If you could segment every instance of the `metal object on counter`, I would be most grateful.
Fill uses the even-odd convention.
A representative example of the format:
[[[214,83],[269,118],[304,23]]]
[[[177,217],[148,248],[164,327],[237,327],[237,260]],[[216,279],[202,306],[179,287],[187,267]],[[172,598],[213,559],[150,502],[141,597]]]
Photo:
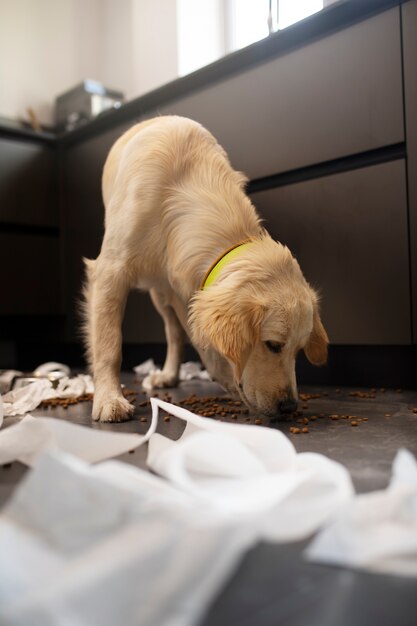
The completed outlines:
[[[122,92],[106,88],[99,82],[92,80],[84,80],[82,83],[56,98],[56,123],[58,131],[68,131],[76,128],[93,119],[107,110],[120,107],[124,100],[124,96]]]
[[[15,390],[26,386],[41,379],[48,379],[52,384],[53,388],[57,387],[59,382],[62,378],[71,376],[71,370],[67,365],[56,362],[48,362],[39,366],[32,372],[23,372],[15,370],[0,370],[0,393],[3,394],[11,390]]]
[[[13,378],[10,389],[15,390],[26,386],[41,379],[47,379],[52,383],[52,387],[57,388],[59,381],[67,375],[61,371],[52,371],[45,375],[38,375],[36,376],[31,373],[21,375]]]

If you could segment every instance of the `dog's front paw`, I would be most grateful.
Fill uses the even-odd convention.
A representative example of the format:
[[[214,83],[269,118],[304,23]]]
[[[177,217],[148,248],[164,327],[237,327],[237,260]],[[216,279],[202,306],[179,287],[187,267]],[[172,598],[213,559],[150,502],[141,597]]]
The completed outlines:
[[[109,422],[121,422],[129,420],[134,411],[134,407],[122,396],[118,396],[111,398],[106,398],[102,400],[98,398],[94,400],[92,416],[94,421]]]
[[[178,383],[178,375],[176,374],[170,375],[160,370],[156,370],[145,377],[142,383],[143,388],[149,390],[156,389],[156,388],[175,387]]]

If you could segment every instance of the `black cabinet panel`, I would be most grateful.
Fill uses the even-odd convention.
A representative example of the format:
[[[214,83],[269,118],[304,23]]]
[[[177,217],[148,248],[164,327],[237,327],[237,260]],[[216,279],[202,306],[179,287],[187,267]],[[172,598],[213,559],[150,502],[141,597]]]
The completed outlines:
[[[240,73],[158,108],[155,113],[175,113],[196,119],[212,131],[228,152],[234,167],[243,171],[253,179],[404,141],[401,70],[401,50],[399,8],[397,7],[362,22]]]
[[[321,292],[323,317],[331,342],[335,344],[408,344],[411,340],[406,194],[404,161],[397,161],[252,194],[252,198],[266,222],[266,226],[273,236],[289,247],[298,260],[307,279]]]
[[[417,344],[417,81],[416,77],[417,67],[417,0],[413,0],[406,3],[401,7],[402,13],[404,62],[404,78],[405,84],[404,88],[405,102],[408,175],[408,184],[410,220],[411,268],[413,311],[413,341]]]
[[[59,208],[57,196],[57,155],[56,148],[32,142],[0,138],[0,223],[38,226],[59,227]]]
[[[47,315],[60,313],[59,250],[59,237],[21,234],[0,233],[0,284],[1,288],[0,309],[0,315]]]

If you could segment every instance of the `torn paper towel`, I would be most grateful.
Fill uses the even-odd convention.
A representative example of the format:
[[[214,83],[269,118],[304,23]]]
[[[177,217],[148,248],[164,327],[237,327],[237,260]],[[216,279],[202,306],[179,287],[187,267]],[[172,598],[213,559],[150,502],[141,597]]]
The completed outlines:
[[[71,454],[91,463],[114,457],[136,448],[148,440],[155,430],[157,423],[157,419],[153,417],[149,429],[145,435],[112,432],[94,429],[51,417],[35,417],[28,415],[20,422],[3,430],[0,434],[0,465],[17,460],[28,465],[33,466],[41,453],[47,449],[57,449]]]
[[[297,454],[290,440],[278,430],[257,426],[219,422],[198,416],[183,408],[152,397],[151,402],[153,420],[157,416],[159,408],[185,421],[186,427],[181,437],[176,442],[155,432],[150,438],[147,463],[152,470],[168,479],[175,486],[202,503],[228,516],[251,519],[255,518],[258,531],[263,537],[275,540],[292,540],[308,536],[353,496],[353,488],[349,473],[342,465],[319,454],[311,453]]]
[[[337,517],[316,536],[306,550],[306,556],[309,561],[362,569],[375,572],[408,576],[417,576],[417,462],[409,451],[402,449],[397,452],[393,465],[393,474],[389,487],[385,490],[359,495],[344,508]]]
[[[102,626],[192,626],[198,622],[212,599],[235,568],[242,555],[254,542],[254,533],[250,528],[214,518],[202,512],[163,481],[140,470],[113,461],[92,468],[69,456],[49,453],[41,458],[36,468],[24,480],[0,518],[0,623],[10,626],[35,626],[73,624],[89,626],[93,623]]]
[[[32,382],[26,386],[11,390],[2,396],[4,407],[4,415],[8,416],[23,415],[37,408],[43,400],[57,397],[62,398],[82,395],[88,393],[93,393],[94,388],[91,376],[82,374],[70,378],[64,375],[60,380],[55,388],[53,384],[48,378],[41,378]]]
[[[244,516],[248,519],[256,518],[259,532],[265,537],[283,540],[306,536],[313,531],[348,499],[352,496],[353,490],[349,474],[341,465],[319,454],[297,454],[291,442],[280,431],[252,425],[227,424],[200,417],[182,408],[152,397],[152,418],[150,427],[145,436],[99,431],[53,418],[28,416],[19,423],[0,432],[0,464],[18,460],[33,466],[42,451],[52,448],[67,452],[93,463],[137,447],[149,439],[148,464],[152,470],[169,480],[172,485],[201,504],[229,518]],[[185,431],[177,442],[155,433],[160,408],[186,422]]]
[[[188,626],[194,625],[249,546],[262,539],[283,541],[305,537],[336,516],[344,505],[349,510],[353,492],[349,476],[343,467],[321,455],[309,453],[297,454],[289,440],[280,432],[258,426],[221,423],[197,416],[184,409],[152,398],[152,427],[156,426],[159,408],[186,421],[185,431],[176,443],[151,432],[148,464],[166,480],[133,467],[113,461],[90,467],[59,450],[52,450],[40,456],[35,467],[16,491],[0,518],[0,622],[13,626],[75,623],[79,626],[92,624],[92,618],[103,626],[123,625]],[[400,494],[391,501],[390,524],[399,514],[402,525],[415,531],[417,467],[412,456],[401,452],[390,487]],[[413,538],[405,536],[393,547],[374,525],[371,537],[380,552],[388,550],[391,561],[406,554],[404,547],[408,540],[413,560]],[[0,450],[8,448],[3,439],[11,427],[0,434]],[[70,429],[63,438],[67,446],[74,434]],[[374,507],[374,522],[380,519],[380,507]]]
[[[188,381],[193,379],[206,380],[211,380],[207,371],[203,369],[201,363],[189,361],[181,364],[179,374],[179,381]],[[161,371],[154,362],[154,359],[149,359],[141,364],[134,367],[134,372],[139,376],[146,376],[152,373]],[[146,384],[146,378],[143,382],[143,386],[148,389],[152,388],[151,384]]]
[[[36,376],[44,376],[48,375],[52,373],[59,373],[64,375],[70,378],[71,372],[70,367],[65,364],[58,362],[47,362],[40,365],[34,370],[33,375]]]

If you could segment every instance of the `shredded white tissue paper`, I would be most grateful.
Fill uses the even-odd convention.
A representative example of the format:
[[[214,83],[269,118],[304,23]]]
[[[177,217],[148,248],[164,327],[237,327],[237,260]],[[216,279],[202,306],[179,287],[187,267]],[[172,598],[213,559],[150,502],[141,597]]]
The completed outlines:
[[[53,372],[59,372],[69,377],[71,375],[71,371],[68,365],[57,362],[47,362],[40,365],[34,370],[33,375],[36,376],[44,376],[49,374]]]
[[[152,421],[147,432],[144,436],[132,433],[120,433],[94,429],[51,417],[44,417],[27,415],[22,421],[3,430],[0,434],[0,465],[17,460],[28,465],[33,466],[41,453],[48,449],[54,449],[69,453],[91,463],[114,457],[136,448],[146,442],[156,428],[156,419]]]
[[[353,496],[353,488],[349,473],[342,465],[319,454],[311,453],[297,454],[290,440],[279,431],[264,427],[220,422],[198,416],[183,408],[152,398],[153,420],[161,408],[186,422],[186,427],[181,437],[175,441],[156,433],[150,437],[147,463],[152,470],[166,478],[179,489],[223,514],[255,520],[258,531],[264,538],[283,541],[305,537],[316,530],[322,522]]]
[[[401,450],[394,463],[392,482],[386,491],[356,497],[346,468],[320,454],[296,452],[291,442],[279,431],[264,427],[218,422],[200,417],[183,408],[152,398],[152,423],[145,436],[112,433],[80,426],[51,418],[28,417],[0,433],[0,464],[17,458],[34,466],[0,514],[0,622],[13,626],[33,626],[98,623],[102,626],[194,626],[246,551],[259,540],[284,541],[306,538],[324,526],[306,552],[311,560],[406,575],[417,575],[417,464],[412,454]],[[149,438],[148,466],[161,477],[114,460],[93,466],[85,465],[136,447]],[[155,432],[160,408],[186,422],[182,436],[175,442]]]
[[[253,532],[246,527],[205,515],[163,481],[145,472],[114,461],[91,467],[72,457],[50,453],[41,458],[36,467],[22,483],[0,518],[0,623],[10,626],[58,626],[65,625],[90,626],[95,623],[104,626],[191,626],[198,622],[209,603],[235,568],[242,555],[254,541]]]
[[[23,415],[37,408],[42,401],[52,398],[62,398],[82,395],[88,393],[93,393],[94,388],[91,376],[80,374],[71,378],[64,376],[60,379],[56,388],[54,388],[52,382],[46,378],[41,378],[25,386],[10,391],[2,396],[4,407],[4,415],[8,416]]]
[[[359,495],[342,510],[335,520],[325,527],[313,540],[306,551],[306,558],[311,561],[363,569],[375,572],[408,576],[417,576],[417,462],[409,451],[402,449],[397,454],[393,464],[393,474],[389,487],[385,490]]]
[[[43,441],[44,455],[34,455],[35,468],[17,490],[0,518],[0,619],[11,625],[75,624],[82,626],[91,624],[91,616],[103,626],[121,623],[125,626],[190,626],[195,624],[248,548],[261,539],[285,540],[308,536],[352,494],[351,479],[344,468],[320,455],[297,455],[290,441],[280,432],[256,426],[218,423],[153,397],[151,426],[145,438],[151,437],[148,464],[167,480],[117,462],[102,463],[92,468],[64,453],[63,449],[79,456],[99,450],[101,441],[86,440],[88,435],[118,436],[64,423],[65,431],[52,419],[54,438]],[[0,454],[19,449],[23,440],[29,448],[43,432],[48,418],[26,418],[17,426],[13,426],[0,433]],[[176,443],[154,433],[160,408],[187,422],[185,431]],[[4,436],[26,425],[27,430],[10,442]],[[102,445],[102,454],[114,451]]]
[[[201,363],[189,361],[181,364],[179,374],[179,381],[188,381],[193,379],[206,380],[211,380],[207,371],[203,369]],[[154,372],[161,372],[160,368],[158,368],[153,359],[149,359],[133,368],[134,372],[139,376],[146,376]],[[144,379],[143,384],[144,388],[151,390],[152,386]]]
[[[155,371],[159,369],[158,368],[152,358],[151,358],[138,365],[133,368],[134,372],[139,376],[145,376],[150,373]]]

